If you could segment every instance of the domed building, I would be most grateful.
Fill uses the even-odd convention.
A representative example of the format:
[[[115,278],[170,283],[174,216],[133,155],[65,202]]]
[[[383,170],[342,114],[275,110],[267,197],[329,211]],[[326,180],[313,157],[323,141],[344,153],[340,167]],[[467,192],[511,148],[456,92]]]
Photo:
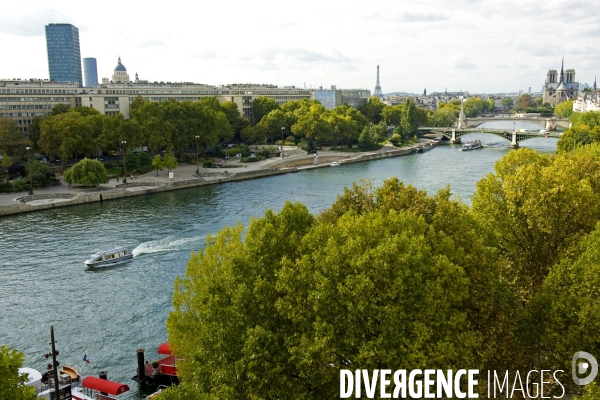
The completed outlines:
[[[121,59],[119,56],[118,61],[118,63],[114,70],[112,77],[112,82],[128,82],[131,80],[130,79],[125,66],[121,63]]]

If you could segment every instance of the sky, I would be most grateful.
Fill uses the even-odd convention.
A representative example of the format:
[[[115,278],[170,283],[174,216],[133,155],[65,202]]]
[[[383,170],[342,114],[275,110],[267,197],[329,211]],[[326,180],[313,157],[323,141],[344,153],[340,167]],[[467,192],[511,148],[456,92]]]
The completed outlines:
[[[248,83],[303,87],[367,88],[373,92],[376,81],[376,66],[380,64],[380,83],[384,93],[404,91],[414,93],[441,91],[468,91],[472,93],[492,93],[540,90],[549,69],[560,70],[563,54],[566,68],[575,68],[578,82],[593,84],[595,74],[600,76],[600,53],[597,47],[600,37],[600,8],[596,0],[545,1],[511,0],[418,0],[340,1],[326,0],[276,1],[257,0],[201,1],[118,1],[86,2],[66,0],[20,0],[3,3],[0,19],[0,79],[49,78],[44,25],[51,23],[70,23],[79,28],[81,57],[96,57],[99,79],[110,78],[120,56],[132,80],[137,71],[141,80],[203,83],[213,85]]]

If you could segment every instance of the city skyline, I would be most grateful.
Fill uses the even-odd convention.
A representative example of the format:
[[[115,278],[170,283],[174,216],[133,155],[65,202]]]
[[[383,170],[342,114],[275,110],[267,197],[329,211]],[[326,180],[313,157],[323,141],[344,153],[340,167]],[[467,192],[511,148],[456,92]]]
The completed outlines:
[[[120,56],[130,75],[149,81],[194,82],[214,85],[235,83],[274,84],[278,86],[360,88],[374,90],[378,63],[382,93],[398,92],[427,93],[464,90],[472,93],[525,92],[530,87],[537,92],[542,86],[548,70],[560,68],[561,56],[565,55],[565,68],[575,68],[578,82],[591,84],[600,71],[600,55],[592,49],[591,43],[600,36],[600,28],[593,23],[600,13],[592,4],[584,2],[536,1],[498,3],[492,1],[460,0],[447,7],[430,0],[413,7],[405,2],[383,1],[373,8],[358,2],[305,2],[283,8],[278,2],[266,1],[252,3],[232,2],[201,7],[176,0],[170,3],[172,11],[161,9],[158,3],[145,3],[143,7],[109,1],[91,13],[74,1],[60,0],[51,4],[37,0],[28,0],[15,4],[8,4],[0,20],[0,35],[5,53],[16,55],[0,66],[0,78],[48,78],[48,61],[45,47],[44,26],[53,23],[69,23],[79,28],[81,56],[97,58],[98,79],[110,78]]]

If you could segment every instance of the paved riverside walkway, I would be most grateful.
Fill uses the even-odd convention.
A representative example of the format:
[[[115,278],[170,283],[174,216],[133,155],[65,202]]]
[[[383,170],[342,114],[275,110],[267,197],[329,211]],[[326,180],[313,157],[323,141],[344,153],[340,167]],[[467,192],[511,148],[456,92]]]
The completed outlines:
[[[197,164],[179,164],[176,169],[172,170],[174,177],[170,179],[166,170],[160,171],[158,174],[154,171],[127,179],[127,186],[123,187],[122,178],[112,179],[106,184],[102,184],[97,187],[87,189],[72,187],[65,183],[62,176],[56,176],[61,181],[61,185],[44,188],[34,189],[33,196],[28,196],[27,192],[0,194],[0,216],[11,214],[6,206],[13,206],[17,204],[26,204],[33,207],[26,209],[20,208],[20,212],[32,211],[36,209],[47,209],[51,204],[68,203],[79,204],[83,194],[93,195],[84,197],[106,199],[122,197],[127,196],[113,196],[115,191],[131,195],[154,192],[156,188],[173,187],[171,188],[186,187],[191,182],[196,182],[196,186],[224,181],[235,180],[236,175],[245,175],[249,178],[281,173],[286,170],[290,172],[327,166],[334,160],[338,160],[342,163],[361,161],[361,159],[379,158],[378,153],[389,153],[389,156],[408,154],[430,140],[422,140],[420,144],[413,145],[401,148],[395,148],[390,144],[375,151],[367,152],[344,152],[325,150],[318,150],[319,165],[313,165],[314,154],[307,155],[296,147],[284,146],[284,153],[289,152],[290,156],[283,158],[272,158],[250,163],[246,163],[236,160],[223,160],[218,164],[222,166],[227,165],[232,167],[208,168],[198,167],[199,174],[196,174]],[[2,212],[2,208],[7,208],[7,213]]]

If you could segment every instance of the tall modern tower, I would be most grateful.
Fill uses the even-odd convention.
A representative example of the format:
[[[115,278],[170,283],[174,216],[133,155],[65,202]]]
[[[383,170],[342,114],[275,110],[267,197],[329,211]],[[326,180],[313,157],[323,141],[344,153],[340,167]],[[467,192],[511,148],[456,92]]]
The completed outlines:
[[[83,58],[84,76],[85,87],[91,87],[98,83],[97,64],[95,58]]]
[[[52,23],[45,26],[47,46],[49,73],[50,79],[59,82],[68,82],[77,83],[83,87],[79,37],[78,28],[70,24],[54,24]]]
[[[383,97],[383,94],[381,90],[379,72],[379,65],[377,65],[377,76],[376,85],[374,91],[374,96],[379,97]]]

